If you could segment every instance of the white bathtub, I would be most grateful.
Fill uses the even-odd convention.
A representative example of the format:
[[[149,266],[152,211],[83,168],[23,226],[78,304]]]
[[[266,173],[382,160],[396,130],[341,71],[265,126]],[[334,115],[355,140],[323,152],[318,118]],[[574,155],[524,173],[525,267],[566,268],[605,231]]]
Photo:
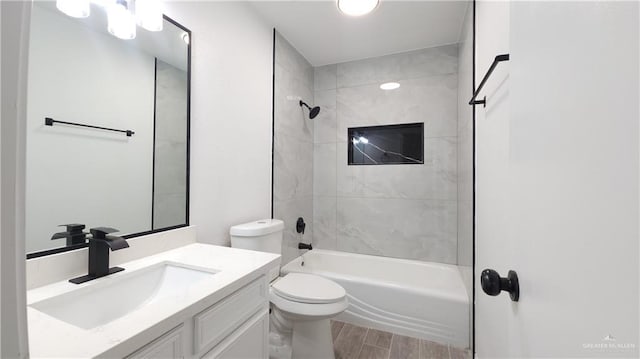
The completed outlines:
[[[335,319],[359,325],[464,348],[469,346],[469,300],[462,278],[457,266],[437,263],[381,257],[325,250],[314,249],[286,264],[281,270],[283,275],[292,272],[312,273],[332,279],[344,287],[347,292],[349,303],[348,309]]]

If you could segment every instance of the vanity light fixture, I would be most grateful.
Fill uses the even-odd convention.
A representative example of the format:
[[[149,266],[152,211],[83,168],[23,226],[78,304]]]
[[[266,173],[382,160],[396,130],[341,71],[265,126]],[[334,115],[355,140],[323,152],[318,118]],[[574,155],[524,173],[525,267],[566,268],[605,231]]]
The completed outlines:
[[[156,0],[135,0],[135,12],[137,23],[140,26],[149,31],[162,31],[163,27],[163,14],[160,1]]]
[[[384,83],[380,85],[380,89],[385,90],[392,90],[396,89],[400,87],[400,84],[396,82],[387,82],[389,83]]]
[[[379,0],[337,0],[337,5],[340,11],[345,14],[351,16],[361,16],[369,13],[373,11],[379,4]]]
[[[76,18],[87,18],[90,14],[90,0],[57,0],[56,5],[57,9],[69,16]]]
[[[121,39],[129,40],[136,38],[136,24],[141,27],[149,31],[162,31],[164,22],[162,6],[162,0],[56,0],[56,7],[62,12],[69,16],[79,18],[84,18],[90,16],[90,11],[91,3],[106,9],[108,21],[108,31],[113,35]],[[184,39],[188,44],[188,39]]]
[[[126,0],[116,0],[115,2],[109,5],[107,9],[108,25],[108,31],[113,35],[121,39],[129,40],[135,38],[136,34],[136,24],[135,19],[132,13],[128,8],[128,4]]]

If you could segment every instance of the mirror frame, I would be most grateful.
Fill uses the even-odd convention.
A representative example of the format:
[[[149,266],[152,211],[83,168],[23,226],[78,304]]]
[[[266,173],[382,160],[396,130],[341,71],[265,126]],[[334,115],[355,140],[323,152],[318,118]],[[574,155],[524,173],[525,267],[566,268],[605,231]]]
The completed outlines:
[[[128,239],[185,227],[190,225],[189,209],[190,199],[190,133],[191,95],[191,49],[193,40],[191,30],[164,14],[163,19],[183,30],[189,35],[189,42],[187,45],[187,114],[186,143],[187,147],[186,152],[186,214],[185,212],[186,223],[172,226],[135,233],[122,236],[123,238]],[[36,252],[26,253],[26,260],[50,255],[84,248],[88,247],[88,243],[49,249]],[[154,121],[154,132],[155,130],[155,119]],[[155,136],[154,143],[155,145]],[[154,153],[155,156],[155,148]]]

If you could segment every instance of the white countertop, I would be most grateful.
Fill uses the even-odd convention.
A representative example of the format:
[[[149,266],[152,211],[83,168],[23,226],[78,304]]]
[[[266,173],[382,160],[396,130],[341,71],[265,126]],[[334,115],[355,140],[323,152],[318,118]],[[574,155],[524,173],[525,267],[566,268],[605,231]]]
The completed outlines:
[[[194,315],[279,265],[279,255],[205,244],[196,243],[119,265],[124,271],[78,285],[62,281],[27,291],[27,309],[30,357],[35,358],[67,358],[126,355],[184,321],[188,317]],[[87,330],[72,325],[45,314],[31,307],[33,303],[80,288],[92,286],[102,281],[113,281],[126,274],[164,261],[169,261],[216,271],[217,274],[201,282],[194,288],[182,293],[176,293],[175,300],[151,304],[140,308],[131,313],[99,327]]]

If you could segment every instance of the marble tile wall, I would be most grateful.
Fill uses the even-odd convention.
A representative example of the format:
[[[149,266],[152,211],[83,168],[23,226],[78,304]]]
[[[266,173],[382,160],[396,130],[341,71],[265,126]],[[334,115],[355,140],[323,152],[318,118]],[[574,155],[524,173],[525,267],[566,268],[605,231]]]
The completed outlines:
[[[314,130],[312,121],[308,117],[308,111],[299,106],[300,99],[310,104],[313,102],[313,86],[314,72],[312,67],[304,57],[283,37],[276,33],[275,56],[275,101],[274,112],[275,116],[274,147],[274,218],[282,219],[285,224],[282,262],[286,263],[300,254],[297,245],[299,241],[310,242],[313,237],[313,202]],[[303,238],[295,231],[296,219],[303,216],[307,225]]]
[[[457,264],[457,179],[458,45],[448,45],[433,48],[314,68],[314,102],[323,109],[313,122],[313,214],[314,232],[313,240],[315,247],[368,254]],[[347,131],[348,127],[405,123],[425,122],[425,156],[423,165],[347,166]],[[398,90],[384,91],[379,88],[380,84],[389,81],[399,82],[402,86]]]

